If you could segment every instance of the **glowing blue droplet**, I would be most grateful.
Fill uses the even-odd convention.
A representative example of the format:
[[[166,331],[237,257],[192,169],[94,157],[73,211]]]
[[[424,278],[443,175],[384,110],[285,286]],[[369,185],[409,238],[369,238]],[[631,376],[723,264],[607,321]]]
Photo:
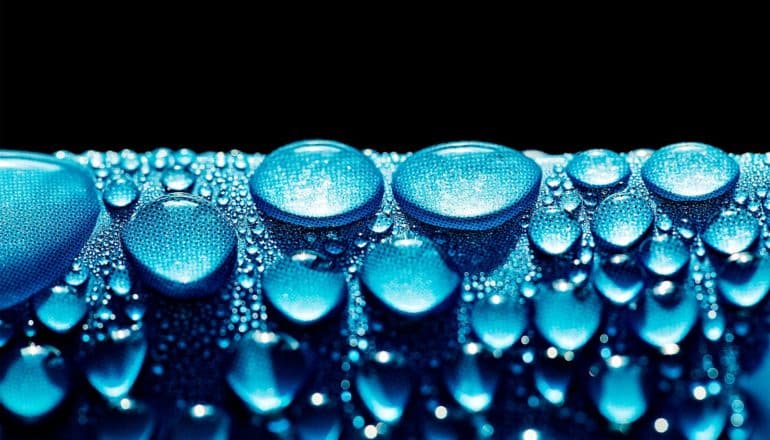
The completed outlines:
[[[683,435],[688,439],[705,440],[718,440],[728,420],[729,408],[727,400],[723,395],[713,395],[707,394],[704,400],[697,400],[691,399],[682,403],[680,411],[678,411],[679,421],[678,426]]]
[[[470,412],[474,413],[481,412],[489,408],[493,401],[500,374],[499,370],[494,366],[491,360],[482,355],[481,351],[464,349],[456,362],[444,368],[444,377],[447,388],[457,403]]]
[[[614,303],[620,305],[626,304],[632,301],[641,292],[644,287],[644,275],[639,267],[631,258],[624,254],[618,254],[605,259],[596,258],[592,278],[593,283],[597,290]]]
[[[677,274],[685,268],[690,259],[689,251],[682,241],[672,236],[666,235],[659,235],[645,241],[640,247],[639,252],[639,257],[642,265],[654,275],[662,277],[669,277]]]
[[[638,197],[623,193],[618,193],[610,196],[603,200],[596,210],[591,226],[595,239],[602,245],[608,248],[616,250],[624,250],[634,245],[649,231],[653,221],[653,213],[646,201]]]
[[[133,386],[141,370],[147,351],[147,341],[143,331],[123,328],[112,330],[106,340],[98,342],[86,358],[85,365],[85,374],[90,384],[100,393],[108,399],[115,400],[125,397]]]
[[[508,298],[498,295],[494,295],[489,298],[475,304],[471,316],[471,326],[478,337],[488,346],[494,350],[505,350],[511,347],[521,336],[526,328],[528,320],[526,305],[521,303],[518,298]]]
[[[405,315],[420,315],[430,312],[444,303],[459,286],[460,277],[446,265],[434,244],[425,239],[398,239],[379,244],[370,251],[364,261],[361,278],[366,288],[388,308]]]
[[[171,439],[200,440],[226,440],[230,438],[231,417],[222,409],[212,405],[202,404],[196,404],[184,411],[181,418],[174,423],[168,430],[169,434],[167,438]]]
[[[164,171],[161,177],[161,182],[167,191],[172,192],[181,192],[188,191],[192,186],[194,182],[194,176],[183,167],[179,165],[175,165],[175,166]]]
[[[615,355],[608,360],[608,367],[593,384],[592,395],[598,410],[606,419],[612,423],[623,425],[632,423],[640,418],[646,411],[648,406],[642,382],[643,369],[640,365],[632,363],[630,359]]]
[[[100,209],[94,184],[87,170],[74,163],[38,154],[18,152],[0,152],[0,247],[0,309],[8,308],[25,300],[35,293],[50,286],[69,269],[73,259],[85,244],[94,228]]]
[[[528,230],[530,240],[535,247],[542,252],[549,255],[560,255],[566,252],[573,247],[580,237],[582,233],[581,225],[564,211],[556,207],[546,207],[536,211],[532,216]]]
[[[375,360],[370,361],[360,370],[355,379],[355,387],[362,402],[376,419],[385,423],[396,424],[401,418],[412,391],[412,379],[408,368],[390,359],[383,359],[384,362]]]
[[[676,297],[678,301],[664,302],[656,300],[651,292],[645,297],[643,302],[638,305],[632,316],[631,323],[638,336],[647,343],[657,348],[665,348],[673,344],[679,344],[689,333],[697,321],[698,315],[698,304],[694,291],[687,290],[671,294]],[[685,289],[670,283],[671,288]]]
[[[717,286],[723,297],[733,304],[742,307],[752,307],[764,299],[770,289],[770,257],[755,257],[745,253],[739,253],[730,258],[717,278]]]
[[[68,285],[57,285],[47,290],[40,295],[36,296],[34,302],[34,307],[36,315],[41,322],[53,331],[57,333],[66,333],[81,321],[85,314],[88,307],[84,297],[77,292],[74,288]]]
[[[28,420],[35,420],[47,414],[58,406],[66,396],[70,385],[67,365],[57,349],[47,346],[40,346],[32,344],[17,350],[6,352],[0,368],[0,403],[13,414]]]
[[[236,255],[237,241],[235,234],[226,218],[208,201],[192,195],[179,193],[165,196],[141,207],[122,232],[123,244],[140,277],[153,288],[166,295],[178,298],[199,297],[213,293],[228,279]]]
[[[566,171],[571,180],[577,185],[586,188],[606,188],[614,186],[628,179],[630,175],[630,167],[624,158],[618,154],[609,150],[599,149],[594,149],[582,152],[574,156],[567,165]]]
[[[660,197],[674,201],[704,201],[718,197],[734,188],[738,181],[740,170],[736,161],[720,149],[706,144],[690,142],[669,145],[655,152],[644,164],[641,171],[642,179],[649,190]]]
[[[591,290],[580,292],[569,291],[565,292],[554,291],[550,286],[543,285],[535,297],[535,323],[538,330],[545,338],[557,347],[566,350],[576,350],[586,344],[598,329],[601,322],[602,308],[602,300]],[[577,315],[581,319],[574,319]]]
[[[139,191],[133,181],[125,178],[118,178],[106,185],[103,192],[103,200],[108,207],[115,209],[121,209],[129,206],[136,202],[139,195]]]
[[[734,210],[730,209],[721,212],[708,226],[701,236],[705,244],[720,254],[727,255],[733,254],[747,250],[750,246],[756,242],[760,232],[758,221],[750,214],[744,210]]]
[[[538,364],[534,371],[535,386],[542,396],[549,402],[554,405],[559,406],[563,405],[566,399],[568,389],[571,379],[571,371],[562,364],[552,365],[555,361],[546,358],[545,361]]]
[[[542,174],[540,167],[532,160],[518,152],[499,145],[480,142],[454,142],[434,146],[417,152],[398,167],[393,176],[393,195],[403,210],[418,220],[435,226],[466,230],[484,230],[500,225],[533,205],[539,191]]]
[[[312,406],[304,408],[299,418],[295,421],[294,426],[297,434],[298,440],[336,440],[342,437],[342,421],[337,411],[330,405],[326,404],[319,406]]]
[[[117,405],[111,406],[106,414],[100,414],[96,428],[96,439],[101,440],[147,440],[151,439],[154,432],[155,424],[155,415],[151,408],[141,403],[131,399],[125,398]]]
[[[333,227],[350,223],[370,215],[379,207],[384,191],[383,177],[371,160],[357,150],[338,142],[319,140],[310,140],[292,143],[276,150],[267,156],[250,179],[250,188],[257,206],[267,214],[280,220],[308,227]]]

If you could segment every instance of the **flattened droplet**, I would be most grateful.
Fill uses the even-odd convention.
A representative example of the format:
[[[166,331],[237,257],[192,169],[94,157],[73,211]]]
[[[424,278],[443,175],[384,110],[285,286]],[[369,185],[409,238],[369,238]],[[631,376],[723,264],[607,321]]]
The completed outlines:
[[[0,152],[0,247],[0,309],[8,308],[25,300],[35,293],[51,285],[68,270],[74,258],[85,244],[93,230],[100,210],[100,206],[92,179],[86,169],[74,163],[39,154],[16,152]]]
[[[702,234],[703,241],[712,249],[721,254],[726,255],[733,254],[747,250],[751,245],[755,243],[759,235],[759,225],[757,219],[744,210],[734,210],[730,209],[724,211],[717,215]]]
[[[648,189],[660,197],[674,201],[705,201],[718,197],[734,188],[738,181],[740,170],[737,162],[723,151],[715,147],[705,144],[693,142],[671,144],[655,152],[644,164],[641,171],[641,176]]]
[[[530,240],[537,249],[546,254],[555,256],[563,254],[573,247],[583,233],[579,223],[568,215],[566,212],[556,207],[547,207],[538,210],[533,214],[528,230]]]
[[[633,246],[649,231],[653,223],[653,213],[646,201],[630,194],[618,193],[610,196],[603,200],[596,210],[591,226],[594,236],[601,245],[614,250],[623,250]]]
[[[595,188],[595,189],[612,187],[628,179],[630,175],[630,167],[624,158],[615,152],[603,149],[592,149],[577,154],[571,159],[566,168],[567,174],[574,183],[579,186],[585,188]]]
[[[277,149],[266,157],[250,179],[251,192],[258,207],[268,215],[283,221],[309,227],[334,227],[350,223],[370,215],[379,207],[384,191],[384,185],[382,175],[373,162],[356,149],[334,141],[318,140],[307,140],[293,143]]]
[[[434,146],[418,152],[398,167],[393,176],[393,195],[404,211],[418,220],[431,225],[462,230],[484,230],[500,225],[534,204],[539,190],[542,174],[540,167],[532,160],[517,151],[498,145],[480,142],[454,142]]]
[[[139,275],[149,286],[168,296],[178,298],[188,298],[204,296],[215,292],[228,278],[236,255],[237,239],[229,223],[209,201],[192,195],[180,193],[162,197],[141,207],[122,231],[122,240],[127,253],[136,268]]]

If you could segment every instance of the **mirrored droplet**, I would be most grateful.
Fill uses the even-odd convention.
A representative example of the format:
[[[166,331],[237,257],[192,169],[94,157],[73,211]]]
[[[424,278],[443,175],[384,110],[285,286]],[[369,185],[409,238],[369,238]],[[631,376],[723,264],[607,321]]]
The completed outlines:
[[[685,142],[670,145],[656,151],[644,164],[641,171],[642,180],[650,191],[663,198],[674,201],[701,201],[710,200],[720,196],[733,189],[738,181],[740,171],[738,163],[731,157],[721,150],[709,145],[693,142]]]
[[[447,266],[433,243],[423,238],[399,239],[378,244],[366,256],[362,270],[362,281],[367,289],[388,308],[405,315],[419,315],[427,313],[442,305],[459,286],[460,277]]]
[[[609,188],[627,180],[630,175],[630,168],[624,158],[618,154],[609,150],[599,149],[594,149],[582,152],[574,156],[567,165],[566,170],[568,175],[576,185],[585,188]]]
[[[715,440],[719,438],[727,422],[728,417],[729,407],[723,395],[717,395],[705,394],[701,400],[695,398],[687,399],[678,406],[679,423],[677,424],[682,434],[688,439],[709,440]]]
[[[627,357],[615,355],[607,359],[607,368],[602,371],[599,376],[592,384],[592,397],[600,413],[610,422],[619,425],[625,425],[635,422],[646,412],[648,405],[643,383],[643,375],[644,369]]]
[[[124,296],[131,292],[132,283],[127,269],[123,266],[119,266],[110,275],[108,284],[112,292],[119,296]]]
[[[591,224],[591,228],[595,238],[602,245],[610,249],[621,250],[629,248],[638,242],[649,230],[653,222],[653,213],[646,201],[638,197],[624,193],[618,193],[608,197],[601,202],[596,210]]]
[[[581,225],[564,211],[556,207],[547,207],[537,210],[532,216],[528,230],[529,237],[533,245],[540,251],[549,255],[560,255],[573,248],[582,234]]]
[[[470,343],[465,345],[457,360],[453,363],[444,367],[444,378],[447,388],[457,403],[470,412],[475,413],[487,410],[492,403],[500,376],[500,371],[493,359],[485,355],[478,344]]]
[[[111,400],[116,400],[126,396],[134,384],[141,370],[147,351],[147,341],[144,333],[141,329],[135,330],[128,328],[119,328],[111,331],[108,337],[103,341],[96,342],[95,346],[91,348],[85,359],[85,375],[89,382],[100,394]]]
[[[715,217],[706,229],[701,236],[705,244],[717,252],[724,255],[729,255],[745,251],[755,243],[759,235],[759,225],[757,220],[745,210],[734,210],[730,209],[722,212]]]
[[[379,352],[375,357],[367,362],[359,371],[355,379],[356,390],[361,401],[375,418],[383,423],[395,424],[400,420],[411,395],[413,384],[413,380],[410,370],[393,354],[386,352]]]
[[[318,254],[313,260],[306,259],[305,255],[313,255],[312,251],[301,251],[296,258],[284,258],[274,265],[265,270],[263,280],[263,292],[268,300],[280,313],[293,322],[299,324],[311,324],[324,318],[341,304],[346,294],[346,286],[344,277],[341,273],[332,271],[327,268],[319,267],[317,262],[325,259]]]
[[[69,371],[64,359],[56,348],[31,344],[22,348],[6,352],[0,365],[0,403],[9,411],[19,417],[32,421],[46,415],[58,406],[66,396],[70,385]]]
[[[500,351],[507,350],[521,337],[528,323],[527,306],[521,303],[518,298],[509,298],[495,294],[484,300],[477,302],[472,309],[471,320],[471,326],[479,339],[492,349]]]
[[[54,286],[46,290],[36,297],[33,302],[36,315],[42,323],[56,333],[65,333],[77,325],[84,317],[88,307],[85,298],[74,288],[68,285],[64,284]]]
[[[230,438],[229,431],[230,431],[231,419],[227,412],[217,406],[199,403],[191,406],[184,411],[179,419],[174,422],[166,431],[162,439],[173,440],[226,440]]]
[[[535,386],[542,396],[549,402],[554,405],[559,406],[563,405],[566,399],[567,391],[572,379],[572,369],[562,361],[558,359],[549,359],[545,358],[540,361],[534,369],[534,374]]]
[[[268,215],[283,221],[310,227],[334,227],[354,222],[371,214],[379,207],[384,191],[383,177],[371,160],[353,148],[337,142],[322,140],[308,140],[293,143],[278,149],[267,156],[250,179],[251,192],[257,206]]]
[[[183,167],[179,165],[176,165],[164,171],[161,177],[161,182],[166,190],[170,192],[183,192],[187,191],[191,188],[195,181],[194,176]]]
[[[171,297],[182,298],[198,297],[214,293],[228,278],[236,256],[237,240],[234,232],[226,218],[210,203],[203,199],[187,194],[179,193],[160,198],[139,208],[133,219],[123,228],[122,237],[124,247],[138,274],[147,284],[161,293]]]
[[[107,413],[99,416],[98,423],[96,423],[96,438],[99,440],[148,440],[152,437],[155,426],[155,417],[152,410],[147,405],[128,398],[123,398],[112,406]]]
[[[644,287],[644,276],[640,268],[631,257],[625,254],[617,254],[602,259],[596,258],[592,275],[592,281],[597,290],[613,303],[620,305],[627,304],[635,299]]]
[[[304,408],[299,418],[295,421],[294,426],[297,436],[299,440],[335,440],[341,438],[342,432],[342,420],[337,410],[328,404],[323,404],[319,406],[312,405]]]
[[[751,307],[759,303],[767,294],[770,289],[770,257],[755,257],[747,252],[731,255],[722,271],[717,278],[717,286],[723,297],[736,306],[745,307]]]
[[[673,236],[665,235],[658,235],[643,242],[639,250],[639,258],[643,266],[653,274],[662,277],[671,277],[681,272],[687,265],[690,259],[689,251],[682,241]]]
[[[25,300],[34,294],[50,286],[68,270],[74,258],[85,244],[93,231],[100,209],[94,184],[87,170],[75,163],[39,154],[6,151],[0,153],[0,188],[4,188],[0,200],[0,267],[2,271],[0,278],[0,309],[6,309]]]
[[[572,289],[563,292],[557,291],[544,283],[535,297],[535,324],[540,334],[557,347],[566,350],[577,350],[587,343],[597,330],[601,322],[602,308],[602,302],[598,295],[591,290],[576,292]],[[574,319],[577,315],[581,319]]]
[[[122,178],[117,178],[106,185],[103,191],[102,197],[104,202],[107,207],[115,209],[121,209],[133,205],[138,199],[139,195],[139,191],[133,180]]]
[[[543,172],[536,163],[517,151],[498,145],[480,142],[453,142],[437,145],[417,152],[398,167],[393,176],[393,195],[405,213],[421,221],[435,226],[465,230],[486,230],[502,224],[524,210],[529,209],[536,200]]]
[[[276,413],[287,407],[293,400],[298,390],[306,381],[310,375],[313,361],[311,354],[295,340],[286,334],[278,334],[270,332],[254,331],[242,339],[237,343],[234,360],[226,376],[227,382],[238,397],[254,412],[261,415]]]
[[[697,320],[698,312],[698,303],[693,290],[683,290],[685,291],[670,294],[679,301],[668,303],[655,299],[653,292],[649,293],[632,314],[632,325],[638,336],[652,346],[662,349],[680,343],[691,330]],[[675,289],[685,289],[680,286],[669,282],[669,287]]]

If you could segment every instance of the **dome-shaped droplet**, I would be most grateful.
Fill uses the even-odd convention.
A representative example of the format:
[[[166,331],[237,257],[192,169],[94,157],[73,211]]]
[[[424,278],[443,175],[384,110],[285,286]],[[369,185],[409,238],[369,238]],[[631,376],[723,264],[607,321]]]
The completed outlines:
[[[195,181],[194,176],[183,167],[179,165],[176,165],[164,171],[161,177],[161,182],[167,191],[172,192],[184,192],[189,190]]]
[[[599,149],[593,149],[576,154],[567,165],[566,171],[571,180],[577,185],[584,188],[607,188],[617,185],[621,182],[626,181],[630,175],[630,167],[624,158],[618,154],[609,150]]]
[[[228,279],[236,255],[237,239],[227,219],[210,203],[196,196],[180,193],[160,198],[141,207],[122,231],[123,244],[139,275],[149,286],[168,296],[179,298],[198,297],[213,293]]]
[[[680,405],[680,409],[677,413],[679,429],[686,439],[707,440],[718,440],[727,423],[730,410],[728,401],[722,393],[715,395],[696,391],[699,387],[702,391],[706,386],[699,384],[692,384],[690,394],[691,398],[683,401]]]
[[[361,278],[366,288],[380,301],[389,308],[404,315],[419,315],[430,312],[445,302],[458,287],[460,282],[460,277],[446,265],[437,248],[428,239],[400,239],[380,243],[369,252],[364,261]]]
[[[100,393],[108,399],[115,400],[126,396],[134,384],[141,370],[147,351],[147,341],[143,331],[126,328],[119,328],[111,331],[106,340],[96,342],[85,360],[85,374],[90,384]]]
[[[81,321],[85,314],[88,308],[85,298],[74,288],[68,285],[56,285],[35,297],[34,302],[34,307],[36,315],[41,322],[53,331],[57,333],[66,333]]]
[[[657,300],[653,297],[654,293],[650,292],[638,306],[632,315],[631,323],[638,336],[647,343],[657,348],[664,349],[674,344],[679,344],[692,329],[697,320],[698,314],[698,303],[694,292],[689,289],[684,291],[670,294],[678,300],[665,302]],[[686,289],[671,282],[667,282],[671,289]]]
[[[362,402],[376,419],[385,423],[396,424],[401,418],[412,391],[412,378],[409,369],[404,365],[396,360],[393,355],[387,352],[379,352],[374,358],[366,363],[357,374],[355,380],[355,387]]]
[[[738,181],[740,170],[737,162],[723,151],[715,147],[700,143],[686,142],[669,145],[655,152],[644,164],[641,171],[641,177],[649,190],[660,197],[674,201],[704,201],[718,197],[734,188]]]
[[[559,406],[563,405],[566,399],[567,393],[572,377],[572,370],[569,365],[565,365],[565,361],[560,358],[553,359],[543,358],[534,369],[534,376],[535,386],[542,396],[549,402],[554,405]]]
[[[704,243],[717,252],[724,255],[728,255],[733,254],[747,250],[751,245],[755,243],[759,235],[759,225],[756,218],[744,210],[735,210],[729,209],[718,214],[701,235]]]
[[[457,403],[470,412],[474,413],[483,411],[489,408],[493,400],[500,374],[499,370],[492,360],[482,353],[478,344],[470,343],[464,346],[459,358],[449,365],[444,366],[444,378],[447,388]]]
[[[484,230],[500,225],[520,212],[529,208],[535,202],[540,186],[542,174],[540,167],[532,160],[518,152],[499,145],[480,142],[454,142],[433,146],[416,153],[399,166],[393,176],[393,195],[403,210],[418,220],[435,226],[465,230]]]
[[[645,235],[653,223],[653,213],[646,201],[638,197],[624,193],[619,193],[610,196],[603,200],[595,211],[591,227],[594,236],[601,245],[616,250],[621,250],[631,247]]]
[[[591,290],[578,292],[570,290],[563,292],[557,291],[546,285],[542,285],[535,297],[535,323],[538,330],[546,339],[557,347],[566,350],[576,350],[585,345],[598,329],[601,322],[602,310],[602,302],[596,293]],[[574,319],[579,315],[580,319]]]
[[[139,190],[132,180],[123,178],[118,178],[106,185],[103,191],[102,197],[107,206],[114,209],[121,209],[129,206],[136,202],[139,196]]]
[[[285,258],[266,270],[263,279],[263,292],[272,305],[290,320],[298,324],[310,324],[321,320],[340,304],[345,297],[346,287],[344,276],[338,272],[331,271],[318,262],[326,258],[311,251],[302,251],[294,254],[291,258]]]
[[[0,367],[0,403],[13,414],[28,420],[34,420],[47,414],[58,406],[66,396],[70,385],[69,372],[66,364],[59,351],[52,347],[32,344],[20,349],[6,352]]]
[[[549,255],[560,255],[566,252],[573,247],[583,233],[580,224],[561,209],[552,206],[539,209],[532,215],[528,229],[529,237],[533,245],[540,251]]]
[[[599,412],[611,423],[623,425],[632,423],[640,418],[646,412],[648,404],[642,381],[644,369],[640,365],[633,363],[630,358],[614,355],[607,360],[607,367],[593,383],[592,396]]]
[[[383,176],[371,160],[353,148],[337,142],[321,140],[310,140],[292,143],[276,150],[266,157],[256,170],[250,181],[251,192],[258,207],[270,216],[280,220],[308,227],[332,227],[347,224],[365,217],[373,212],[379,207],[384,190]]]
[[[520,338],[527,326],[528,318],[526,305],[521,303],[520,298],[507,298],[501,295],[492,295],[487,299],[480,301],[474,305],[471,314],[471,325],[478,338],[492,349],[501,351],[509,348]]]
[[[644,275],[641,269],[632,258],[625,254],[616,254],[602,259],[596,258],[593,273],[591,278],[596,289],[612,302],[619,305],[627,304],[633,300],[641,292],[644,287]]]
[[[742,307],[751,307],[759,303],[767,294],[770,289],[770,257],[755,257],[747,253],[739,253],[730,257],[722,271],[717,278],[717,286],[723,297],[733,304]]]
[[[18,152],[0,152],[0,247],[0,309],[5,309],[19,303],[52,284],[69,269],[73,259],[85,244],[93,231],[100,209],[95,186],[87,170],[72,162],[37,154]]]
[[[662,277],[668,277],[676,275],[685,268],[690,259],[690,255],[688,249],[683,242],[674,236],[664,235],[658,235],[643,242],[639,250],[639,258],[643,266],[653,274]]]
[[[232,389],[253,412],[262,415],[278,412],[287,407],[293,400],[298,390],[305,382],[311,373],[312,355],[291,337],[269,332],[255,331],[242,338],[237,345],[234,360],[225,378]]]
[[[96,440],[149,440],[153,435],[156,422],[154,412],[149,406],[132,399],[126,398],[120,400],[119,405],[110,405],[106,414],[100,414],[98,417],[98,423],[95,423],[96,433]]]

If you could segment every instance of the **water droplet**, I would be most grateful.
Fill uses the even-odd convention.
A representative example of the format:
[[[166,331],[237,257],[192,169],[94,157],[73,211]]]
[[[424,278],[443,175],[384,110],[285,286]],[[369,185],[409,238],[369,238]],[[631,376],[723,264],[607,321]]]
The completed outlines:
[[[362,402],[375,418],[383,423],[396,424],[401,418],[413,388],[411,372],[394,356],[377,356],[364,365],[355,377],[355,387]]]
[[[310,140],[292,143],[273,152],[267,156],[251,178],[250,186],[256,205],[267,214],[280,220],[304,226],[317,227],[331,227],[344,225],[368,216],[378,208],[384,192],[383,176],[371,160],[353,148],[337,142],[318,140]]]
[[[124,266],[119,266],[110,276],[108,284],[110,288],[116,295],[121,296],[127,295],[130,291],[132,286],[132,282],[130,278],[129,274],[127,270]]]
[[[674,201],[705,201],[718,197],[734,188],[738,181],[740,172],[738,164],[735,160],[718,148],[706,144],[691,142],[686,142],[669,145],[655,152],[644,164],[641,171],[641,177],[649,190],[660,197]]]
[[[378,244],[366,256],[362,271],[362,280],[366,288],[380,301],[389,308],[404,315],[419,315],[427,313],[442,305],[459,286],[460,277],[446,265],[434,244],[424,239],[399,239]]]
[[[719,438],[727,422],[729,409],[724,397],[721,395],[712,395],[708,394],[702,399],[691,399],[682,403],[678,412],[679,418],[678,426],[683,435],[688,439],[707,440],[715,440]]]
[[[614,355],[607,361],[607,367],[592,384],[592,396],[599,412],[611,423],[623,425],[632,423],[640,418],[646,412],[648,404],[642,381],[643,369],[640,365],[633,363],[630,358]]]
[[[747,253],[739,253],[731,256],[717,279],[717,286],[723,297],[733,304],[742,307],[751,307],[759,303],[767,294],[770,289],[770,257],[756,258]]]
[[[117,404],[111,405],[106,414],[100,414],[96,426],[96,438],[99,440],[149,440],[152,436],[155,426],[155,417],[152,410],[148,406],[134,400],[127,398],[121,400]]]
[[[586,292],[576,292],[570,289],[564,292],[560,292],[545,284],[540,286],[540,290],[535,297],[535,324],[539,332],[549,341],[559,348],[566,350],[577,350],[587,343],[597,330],[601,322],[602,308],[602,302],[596,293],[590,290]],[[581,319],[574,319],[577,315]]]
[[[318,406],[312,406],[303,408],[301,415],[295,423],[294,426],[299,440],[334,440],[342,438],[342,421],[337,411],[331,405],[326,404]]]
[[[535,386],[542,396],[549,402],[554,405],[559,406],[563,405],[566,399],[567,392],[572,376],[570,367],[559,359],[550,359],[544,358],[534,369]]]
[[[41,322],[56,333],[66,333],[81,321],[87,310],[87,305],[85,299],[72,287],[68,285],[56,285],[51,288],[46,290],[43,294],[36,296],[34,302],[34,307],[36,315]]]
[[[566,172],[576,185],[586,188],[607,188],[617,185],[621,182],[626,181],[630,175],[630,169],[625,159],[617,153],[608,150],[600,149],[594,149],[578,153],[571,159],[566,168]]]
[[[500,374],[499,370],[491,359],[484,355],[482,351],[475,348],[469,350],[467,345],[453,364],[444,367],[444,377],[447,388],[457,403],[467,410],[474,413],[483,411],[489,408],[493,400]]]
[[[524,331],[528,321],[526,305],[521,303],[517,298],[506,298],[500,295],[492,295],[487,299],[476,303],[472,310],[471,325],[477,336],[487,345],[494,350],[505,350],[509,348],[517,341]]]
[[[118,178],[107,184],[103,192],[103,200],[108,207],[115,209],[120,209],[125,208],[135,203],[138,199],[139,195],[139,191],[133,181],[125,178]]]
[[[230,274],[236,253],[237,239],[227,220],[206,200],[187,194],[180,193],[160,198],[140,208],[121,233],[125,249],[140,276],[145,282],[165,295],[181,298],[197,297],[213,293],[224,283]]]
[[[164,171],[161,177],[161,182],[167,191],[172,192],[184,192],[189,190],[192,186],[194,182],[194,176],[179,165],[176,165]]]
[[[743,210],[734,210],[730,209],[722,212],[713,220],[702,234],[702,238],[705,244],[715,251],[724,255],[729,255],[747,250],[751,245],[755,243],[759,235],[759,225],[756,219],[750,214]]]
[[[546,254],[551,255],[560,255],[566,252],[573,247],[580,237],[582,233],[580,225],[577,221],[572,218],[564,211],[556,207],[548,207],[537,210],[532,216],[528,230],[529,236],[532,243],[537,249]]]
[[[0,152],[0,188],[4,189],[0,202],[0,265],[2,272],[0,279],[0,309],[5,309],[19,303],[52,284],[68,270],[72,261],[86,242],[94,228],[100,209],[94,184],[86,169],[74,163],[38,154],[18,152]]]
[[[435,226],[466,230],[484,230],[500,225],[531,206],[535,202],[540,186],[542,171],[535,162],[518,152],[499,145],[479,142],[454,142],[434,146],[417,152],[399,166],[393,176],[393,195],[405,213],[421,221]]]
[[[166,438],[176,440],[226,440],[230,438],[229,434],[231,422],[230,416],[222,409],[212,405],[204,404],[195,404],[183,412],[182,416],[171,425],[166,431]]]
[[[652,291],[637,308],[632,315],[632,326],[640,338],[654,347],[663,348],[680,343],[688,334],[697,320],[698,304],[693,291],[686,290],[680,293],[671,293],[672,297],[679,300],[675,303],[668,301],[659,301],[652,297]],[[685,289],[671,282],[669,285],[677,289]]]
[[[617,254],[604,259],[595,258],[594,270],[592,274],[592,281],[597,290],[613,303],[620,305],[626,304],[634,300],[644,287],[644,276],[641,270],[634,260],[625,254]]]
[[[126,396],[137,379],[144,361],[147,349],[147,341],[143,331],[126,328],[112,330],[106,340],[98,342],[92,347],[85,360],[85,374],[89,382],[97,391],[110,400],[116,400]]]
[[[373,233],[378,234],[383,234],[389,231],[393,225],[393,221],[391,217],[384,214],[378,213],[373,220],[369,223],[369,228]]]
[[[649,230],[653,222],[653,213],[646,201],[638,197],[623,193],[618,193],[608,197],[601,202],[596,211],[591,226],[592,232],[599,243],[606,247],[617,250],[627,249],[639,241]]]
[[[656,276],[664,277],[668,277],[676,275],[685,268],[690,259],[689,251],[682,241],[672,236],[666,235],[659,235],[645,241],[640,247],[639,252],[639,258],[644,267]]]
[[[49,346],[40,346],[32,344],[17,350],[12,350],[5,353],[0,369],[0,403],[12,413],[25,419],[34,420],[47,414],[58,406],[66,396],[70,383],[67,365],[57,349]]]

